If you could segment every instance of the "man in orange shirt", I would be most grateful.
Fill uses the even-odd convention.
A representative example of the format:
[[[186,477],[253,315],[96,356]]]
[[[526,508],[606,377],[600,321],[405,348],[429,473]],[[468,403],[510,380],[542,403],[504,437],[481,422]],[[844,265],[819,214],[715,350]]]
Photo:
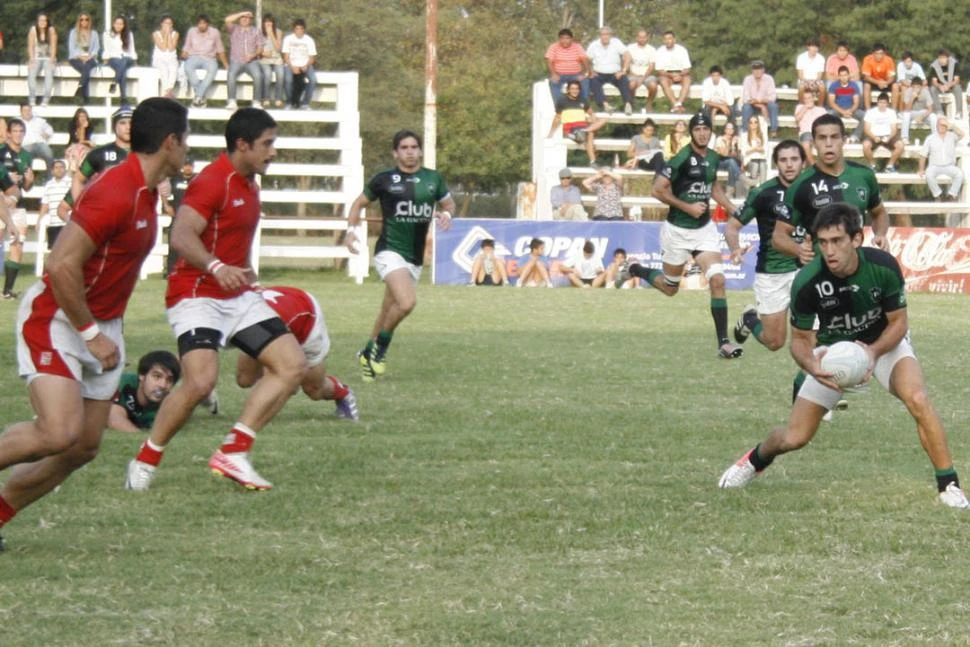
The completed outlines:
[[[892,58],[887,54],[885,46],[880,43],[876,43],[873,48],[872,53],[866,56],[863,60],[861,71],[863,82],[863,105],[868,110],[871,106],[871,100],[872,90],[891,93],[891,106],[899,106],[899,85],[895,80],[895,64]]]

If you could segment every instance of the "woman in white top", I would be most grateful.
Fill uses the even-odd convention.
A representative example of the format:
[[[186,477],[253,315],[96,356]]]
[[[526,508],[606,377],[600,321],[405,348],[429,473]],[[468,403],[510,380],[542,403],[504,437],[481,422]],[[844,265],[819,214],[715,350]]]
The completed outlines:
[[[765,135],[762,129],[761,121],[758,115],[751,115],[748,122],[747,132],[741,136],[741,148],[743,167],[752,186],[758,185],[765,181],[767,169]],[[810,89],[806,93],[811,94]]]
[[[154,46],[152,57],[152,66],[159,71],[161,86],[161,96],[171,99],[174,95],[174,91],[178,76],[179,64],[177,50],[180,33],[174,29],[174,22],[171,16],[166,14],[161,17],[158,29],[152,35]]]
[[[277,28],[274,16],[268,13],[263,16],[262,23],[263,48],[260,56],[259,63],[262,71],[263,85],[262,95],[264,107],[269,107],[272,101],[275,107],[283,107],[284,64],[281,51],[283,34],[281,30]],[[275,81],[271,84],[275,73]]]
[[[102,58],[115,72],[115,79],[109,88],[109,93],[113,93],[116,87],[120,88],[120,96],[122,105],[126,102],[126,89],[125,76],[127,71],[137,60],[133,35],[128,26],[125,16],[119,15],[113,21],[111,30],[105,33],[104,46]]]
[[[35,23],[29,30],[27,39],[28,59],[28,103],[33,106],[37,95],[36,78],[42,71],[44,75],[44,88],[41,105],[48,105],[53,89],[53,74],[56,63],[56,56],[58,37],[56,29],[51,25],[48,14],[40,13],[37,17]]]

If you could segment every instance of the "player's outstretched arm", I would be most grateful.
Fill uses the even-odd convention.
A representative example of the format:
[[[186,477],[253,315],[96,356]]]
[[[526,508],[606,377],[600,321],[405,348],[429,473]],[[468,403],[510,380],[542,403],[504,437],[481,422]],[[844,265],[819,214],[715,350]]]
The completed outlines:
[[[112,403],[109,413],[108,423],[108,427],[117,431],[129,433],[137,433],[141,431],[135,424],[130,421],[124,408],[118,404]]]

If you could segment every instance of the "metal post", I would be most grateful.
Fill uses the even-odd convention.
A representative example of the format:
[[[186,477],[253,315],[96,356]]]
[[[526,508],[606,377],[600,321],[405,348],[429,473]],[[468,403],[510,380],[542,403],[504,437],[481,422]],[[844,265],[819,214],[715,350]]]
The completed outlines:
[[[436,168],[436,130],[437,126],[436,113],[437,78],[437,12],[438,4],[437,0],[426,0],[426,43],[425,88],[424,131],[424,165],[429,168]]]
[[[598,5],[598,11],[599,9],[598,18],[598,26],[601,27],[604,25],[604,0],[599,0]]]

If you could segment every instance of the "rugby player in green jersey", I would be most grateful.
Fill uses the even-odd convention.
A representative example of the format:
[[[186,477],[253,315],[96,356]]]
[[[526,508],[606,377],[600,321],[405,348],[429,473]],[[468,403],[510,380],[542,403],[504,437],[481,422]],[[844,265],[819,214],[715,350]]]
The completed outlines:
[[[870,359],[869,374],[903,403],[914,419],[919,439],[935,470],[940,502],[950,507],[968,509],[970,504],[960,486],[948,447],[943,425],[930,400],[922,371],[909,340],[904,278],[895,257],[880,249],[862,246],[861,212],[854,206],[846,203],[835,203],[819,209],[814,225],[819,255],[799,272],[794,281],[791,294],[792,356],[807,376],[793,404],[787,425],[777,428],[723,473],[719,482],[720,488],[737,488],[745,486],[782,454],[802,448],[812,440],[826,411],[833,408],[843,392],[820,366],[824,352],[817,348],[842,341],[853,341],[863,346]],[[819,328],[813,329],[817,317]]]
[[[374,261],[378,273],[385,284],[384,298],[369,340],[358,354],[363,381],[371,382],[386,371],[386,355],[394,330],[416,307],[416,288],[422,269],[427,233],[433,219],[443,231],[448,228],[455,205],[444,179],[437,171],[421,166],[422,149],[420,137],[407,129],[394,134],[392,146],[396,167],[379,173],[370,180],[362,193],[351,206],[348,217],[348,232],[346,244],[351,253],[357,253],[358,228],[365,206],[376,199],[380,201],[383,219],[382,231],[376,245]]]

